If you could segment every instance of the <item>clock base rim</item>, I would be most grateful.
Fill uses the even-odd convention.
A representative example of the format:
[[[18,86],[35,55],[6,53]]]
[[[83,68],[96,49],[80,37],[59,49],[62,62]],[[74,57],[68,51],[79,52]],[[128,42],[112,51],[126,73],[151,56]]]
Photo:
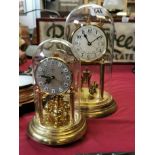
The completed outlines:
[[[104,93],[106,96],[106,100],[102,99],[104,100],[96,101],[97,102],[92,101],[94,102],[89,101],[91,102],[87,101],[88,102],[81,101],[80,103],[80,107],[81,111],[84,115],[84,116],[88,118],[92,118],[105,117],[110,115],[114,113],[114,111],[115,113],[117,109],[117,105],[115,101],[112,96],[112,94],[111,96],[108,92],[104,91]]]
[[[32,120],[29,122],[27,130],[27,135],[32,139],[37,142],[47,145],[54,145],[52,146],[63,145],[68,144],[76,141],[80,139],[85,135],[87,127],[86,124],[86,118],[81,115],[79,118],[78,122],[73,124],[73,125],[60,128],[56,129],[43,126],[37,121],[36,116],[34,116]]]

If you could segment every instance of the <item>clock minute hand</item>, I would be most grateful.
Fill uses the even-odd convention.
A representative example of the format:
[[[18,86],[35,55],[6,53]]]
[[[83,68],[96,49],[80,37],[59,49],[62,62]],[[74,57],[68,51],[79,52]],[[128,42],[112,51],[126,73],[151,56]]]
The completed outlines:
[[[98,36],[97,38],[90,42],[91,43],[95,41],[101,37],[103,36],[101,35],[102,36]]]
[[[55,76],[51,76],[41,75],[41,77],[52,79],[55,79]]]
[[[50,76],[42,75],[40,76],[46,78],[52,78]]]

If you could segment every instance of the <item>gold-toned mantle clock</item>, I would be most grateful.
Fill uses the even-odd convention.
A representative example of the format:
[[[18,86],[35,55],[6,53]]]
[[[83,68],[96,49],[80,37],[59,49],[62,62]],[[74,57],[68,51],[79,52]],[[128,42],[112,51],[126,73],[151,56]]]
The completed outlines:
[[[79,60],[74,57],[71,50],[71,45],[67,40],[53,38],[45,41],[40,44],[33,58],[33,66],[34,88],[35,115],[30,122],[28,126],[27,132],[29,137],[38,142],[49,145],[61,145],[73,142],[83,137],[86,131],[86,122],[85,117],[81,114],[79,106],[80,94],[80,65]]]
[[[106,116],[111,114],[116,111],[117,108],[116,103],[111,94],[109,93],[111,88],[110,83],[112,68],[113,51],[114,41],[114,26],[113,19],[110,13],[106,9],[99,5],[93,4],[85,4],[71,11],[71,13],[67,16],[65,26],[65,39],[69,41],[74,45],[72,50],[75,56],[81,60],[82,64],[81,88],[81,92],[80,103],[81,111],[88,117],[97,117]]]

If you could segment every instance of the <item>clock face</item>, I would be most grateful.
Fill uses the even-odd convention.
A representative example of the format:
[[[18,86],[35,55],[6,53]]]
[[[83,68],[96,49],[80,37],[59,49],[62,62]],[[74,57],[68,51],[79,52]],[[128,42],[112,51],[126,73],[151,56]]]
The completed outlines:
[[[93,61],[97,59],[98,59],[103,56],[103,55],[106,51],[107,42],[105,34],[99,27],[91,25],[87,25],[82,27],[81,27],[74,33],[72,38],[73,50],[74,55],[81,59],[82,61],[89,62]]]
[[[35,77],[36,83],[40,86],[41,90],[50,94],[56,95],[59,94],[66,92],[70,87],[72,82],[72,74],[68,67],[63,60],[57,58],[51,57],[52,58],[47,58],[41,61],[37,67],[35,73]]]

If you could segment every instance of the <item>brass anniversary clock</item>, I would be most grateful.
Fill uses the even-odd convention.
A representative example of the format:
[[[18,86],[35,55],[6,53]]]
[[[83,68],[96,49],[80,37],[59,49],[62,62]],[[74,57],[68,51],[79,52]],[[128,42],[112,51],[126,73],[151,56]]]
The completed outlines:
[[[81,68],[82,72],[81,79],[81,90],[80,103],[81,111],[88,117],[98,117],[105,116],[111,114],[116,111],[116,104],[111,94],[110,95],[111,88],[110,83],[112,67],[113,52],[114,40],[114,27],[113,20],[111,16],[107,10],[101,6],[94,4],[85,4],[87,5],[82,5],[76,8],[70,13],[66,19],[65,28],[65,38],[73,44],[72,51],[75,56],[80,59],[82,63]]]
[[[41,143],[49,145],[61,145],[65,144],[70,143],[79,139],[85,134],[86,128],[86,123],[85,119],[81,114],[79,109],[80,95],[79,97],[80,89],[80,65],[79,60],[74,57],[71,50],[72,44],[62,39],[50,39],[43,42],[39,45],[37,50],[33,58],[33,66],[34,88],[34,100],[36,113],[32,120],[29,124],[28,129],[28,135],[33,139]]]

